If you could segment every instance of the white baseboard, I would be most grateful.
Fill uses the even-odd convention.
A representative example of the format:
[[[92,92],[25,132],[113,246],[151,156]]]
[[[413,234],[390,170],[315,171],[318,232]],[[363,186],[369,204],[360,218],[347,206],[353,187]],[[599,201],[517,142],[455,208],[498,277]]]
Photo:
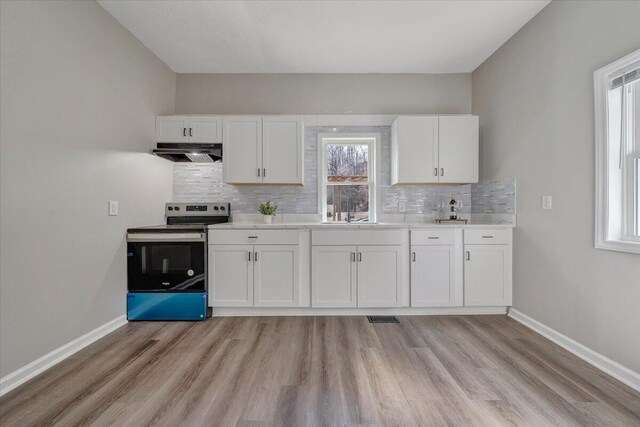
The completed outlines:
[[[301,307],[280,308],[258,307],[213,307],[213,317],[256,316],[355,316],[378,315],[392,315],[396,316],[409,315],[469,315],[506,314],[508,308],[501,306],[496,307],[433,307],[421,308],[411,307],[389,308],[323,308]]]
[[[0,379],[0,396],[1,396],[67,358],[87,346],[122,326],[126,324],[127,320],[125,314],[106,323],[82,336],[58,348],[30,363],[8,374]]]
[[[640,375],[628,368],[598,353],[553,329],[530,317],[512,308],[508,311],[508,316],[543,336],[577,356],[590,364],[620,381],[639,392],[640,390]]]

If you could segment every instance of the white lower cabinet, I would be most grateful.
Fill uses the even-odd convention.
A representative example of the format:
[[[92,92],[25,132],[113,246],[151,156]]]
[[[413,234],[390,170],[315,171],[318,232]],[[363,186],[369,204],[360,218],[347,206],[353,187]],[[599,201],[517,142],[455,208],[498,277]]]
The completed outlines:
[[[408,290],[406,252],[408,245],[408,233],[404,230],[357,231],[353,230],[339,232],[331,231],[314,231],[312,235],[312,306],[324,308],[339,307],[352,307],[374,308],[397,307],[408,305]]]
[[[254,263],[253,267],[254,281],[254,306],[271,307],[289,307],[298,305],[299,286],[298,282],[299,272],[298,249],[298,245],[255,245],[254,250]]]
[[[402,291],[401,284],[402,280],[401,261],[402,250],[401,246],[358,246],[357,263],[357,273],[358,307],[397,307],[402,306]]]
[[[455,263],[456,253],[455,246],[451,245],[444,246],[412,246],[411,253],[411,307],[434,307],[455,306],[455,287],[456,267]]]
[[[217,307],[295,307],[308,304],[301,304],[300,285],[300,256],[299,245],[258,245],[210,244],[208,248],[209,290],[209,306]]]
[[[312,251],[312,307],[357,307],[357,281],[356,246],[313,246]]]
[[[246,307],[253,306],[254,273],[253,260],[253,245],[209,245],[208,249],[209,291],[209,306]]]
[[[465,232],[464,260],[464,272],[465,306],[512,306],[512,255],[511,230],[505,230],[481,232],[474,229],[472,233]],[[494,244],[486,244],[474,243],[478,242],[497,242]],[[467,241],[474,242],[466,245]]]

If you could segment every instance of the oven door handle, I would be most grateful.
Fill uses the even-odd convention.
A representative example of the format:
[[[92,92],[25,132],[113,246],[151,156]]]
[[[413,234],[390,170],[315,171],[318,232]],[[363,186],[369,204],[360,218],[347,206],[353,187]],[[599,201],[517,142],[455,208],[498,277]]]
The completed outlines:
[[[206,237],[206,233],[127,233],[127,242],[177,242],[175,241],[184,242],[205,242]]]

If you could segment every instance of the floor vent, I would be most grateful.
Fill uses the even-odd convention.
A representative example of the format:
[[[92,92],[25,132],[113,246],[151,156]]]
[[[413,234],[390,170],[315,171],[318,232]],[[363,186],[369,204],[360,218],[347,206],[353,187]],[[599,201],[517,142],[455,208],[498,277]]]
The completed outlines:
[[[370,323],[399,323],[399,320],[394,316],[367,316],[368,319]]]

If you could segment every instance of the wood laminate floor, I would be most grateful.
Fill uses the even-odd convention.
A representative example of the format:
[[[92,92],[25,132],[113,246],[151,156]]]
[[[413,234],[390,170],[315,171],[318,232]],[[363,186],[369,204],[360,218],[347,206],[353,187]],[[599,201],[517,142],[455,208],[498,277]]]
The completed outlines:
[[[527,426],[574,425],[607,426],[640,425],[640,394],[502,314],[489,316],[401,316],[399,324],[370,324],[365,317],[264,317],[214,318],[198,323],[130,323],[0,398],[0,426],[86,425],[241,426],[429,425],[476,426],[522,425]]]

